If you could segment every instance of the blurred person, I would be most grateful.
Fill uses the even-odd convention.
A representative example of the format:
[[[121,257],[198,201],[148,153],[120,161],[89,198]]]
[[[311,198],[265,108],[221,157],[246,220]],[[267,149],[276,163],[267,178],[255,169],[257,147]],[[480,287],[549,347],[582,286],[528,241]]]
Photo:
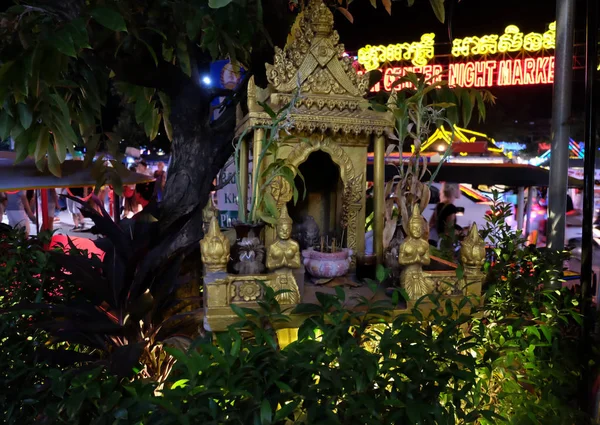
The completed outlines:
[[[166,182],[166,172],[164,169],[165,165],[162,161],[157,164],[158,169],[154,173],[155,182],[154,191],[156,198],[159,202],[162,201],[163,194]]]
[[[429,239],[431,244],[440,247],[444,239],[447,240],[453,244],[462,229],[456,222],[456,215],[459,209],[453,204],[460,196],[459,184],[443,183],[442,187],[440,203],[438,203],[430,220],[430,234]],[[449,246],[449,243],[444,244]],[[445,247],[450,249],[450,246]]]
[[[0,192],[0,223],[2,220],[3,216],[6,209],[6,205],[7,197],[6,193],[2,192]]]
[[[26,236],[29,236],[30,230],[30,220],[35,223],[36,219],[33,213],[28,200],[26,191],[19,191],[15,193],[7,193],[6,210],[6,214],[8,218],[9,225],[15,228],[22,228],[25,230]]]
[[[136,185],[128,185],[123,187],[124,208],[123,209],[123,218],[131,218],[138,210],[138,208],[135,197],[135,193]],[[129,171],[133,172],[137,172],[137,168],[134,164],[129,167]]]
[[[71,213],[74,225],[72,231],[80,231],[84,230],[84,218],[80,211],[79,204],[75,201],[67,197],[67,210]],[[85,192],[84,188],[80,187],[76,188],[70,188],[69,190],[72,196],[81,200],[85,196]]]

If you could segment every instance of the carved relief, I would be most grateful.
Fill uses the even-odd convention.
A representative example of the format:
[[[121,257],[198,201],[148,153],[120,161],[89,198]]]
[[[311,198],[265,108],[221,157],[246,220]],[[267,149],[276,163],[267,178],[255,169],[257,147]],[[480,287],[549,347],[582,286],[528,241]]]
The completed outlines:
[[[268,80],[277,92],[290,93],[300,84],[304,93],[347,95],[361,97],[365,94],[368,88],[368,76],[364,75],[358,76],[352,64],[352,58],[342,56],[345,50],[343,45],[339,43],[339,35],[333,28],[333,15],[329,8],[320,0],[311,0],[307,9],[298,16],[292,30],[290,41],[283,50],[276,48],[275,52],[274,63],[266,65]]]

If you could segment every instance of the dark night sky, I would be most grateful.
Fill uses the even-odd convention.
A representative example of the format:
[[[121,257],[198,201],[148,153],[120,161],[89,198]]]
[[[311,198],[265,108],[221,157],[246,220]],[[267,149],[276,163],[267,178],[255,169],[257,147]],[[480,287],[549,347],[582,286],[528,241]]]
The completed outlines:
[[[448,25],[438,22],[427,0],[416,0],[414,6],[408,8],[405,0],[393,2],[391,17],[378,0],[378,9],[374,9],[367,0],[355,0],[350,6],[350,11],[354,17],[353,25],[339,13],[335,13],[336,27],[348,51],[355,51],[366,44],[384,44],[417,41],[423,33],[432,32],[436,33],[436,43],[449,43]],[[552,0],[461,0],[454,8],[451,15],[453,37],[463,37],[469,35],[502,34],[506,25],[515,24],[525,33],[532,32],[544,32],[550,22],[555,21],[555,10],[556,2]],[[549,134],[549,120],[551,116],[552,85],[506,88],[494,88],[492,91],[497,98],[498,107],[489,107],[487,124],[478,125],[474,120],[470,126],[493,133],[492,124],[519,121],[520,125],[532,122],[542,126],[542,133],[547,128]],[[585,1],[576,0],[576,29],[575,38],[576,44],[585,42]],[[583,71],[574,71],[573,99],[575,115],[583,108]]]

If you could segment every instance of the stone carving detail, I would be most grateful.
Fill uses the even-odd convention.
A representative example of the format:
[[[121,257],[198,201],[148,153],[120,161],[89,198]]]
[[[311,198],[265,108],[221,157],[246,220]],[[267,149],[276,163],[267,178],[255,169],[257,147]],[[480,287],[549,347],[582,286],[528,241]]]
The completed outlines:
[[[261,287],[257,282],[252,280],[243,281],[237,285],[238,295],[233,301],[242,301],[248,302],[257,300],[261,295]]]
[[[352,64],[352,59],[343,55],[345,49],[343,45],[339,43],[339,35],[333,28],[334,21],[332,11],[320,0],[311,0],[307,9],[298,16],[292,30],[290,40],[283,50],[275,47],[274,63],[266,65],[268,81],[273,85],[275,91],[282,93],[291,93],[300,84],[304,93],[321,94],[346,95],[357,97],[362,97],[368,89],[368,75],[358,75]]]
[[[289,201],[293,198],[293,189],[289,183],[281,176],[276,176],[270,185],[271,193],[276,202],[277,208],[280,209]]]

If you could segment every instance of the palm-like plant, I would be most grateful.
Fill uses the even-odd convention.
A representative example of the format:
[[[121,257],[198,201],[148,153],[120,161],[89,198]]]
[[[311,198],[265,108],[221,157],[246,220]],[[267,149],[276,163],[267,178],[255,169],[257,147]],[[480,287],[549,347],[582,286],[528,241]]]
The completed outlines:
[[[114,223],[106,211],[99,213],[82,203],[81,210],[83,215],[92,219],[95,224],[93,231],[106,236],[96,241],[96,245],[106,253],[102,261],[96,256],[89,256],[72,245],[68,254],[61,250],[52,252],[53,260],[61,267],[55,272],[58,278],[68,280],[75,289],[76,294],[63,302],[31,303],[21,303],[12,309],[19,310],[37,311],[42,313],[34,323],[50,335],[50,343],[61,343],[81,353],[77,358],[78,363],[107,365],[110,371],[120,376],[130,376],[138,365],[142,377],[162,382],[166,379],[175,360],[163,350],[164,345],[185,347],[189,340],[186,335],[194,334],[194,311],[182,312],[193,300],[182,301],[177,299],[177,291],[183,284],[179,278],[182,256],[171,258],[158,271],[147,278],[140,278],[139,270],[142,261],[156,239],[158,228],[150,213],[145,212],[126,230]]]

